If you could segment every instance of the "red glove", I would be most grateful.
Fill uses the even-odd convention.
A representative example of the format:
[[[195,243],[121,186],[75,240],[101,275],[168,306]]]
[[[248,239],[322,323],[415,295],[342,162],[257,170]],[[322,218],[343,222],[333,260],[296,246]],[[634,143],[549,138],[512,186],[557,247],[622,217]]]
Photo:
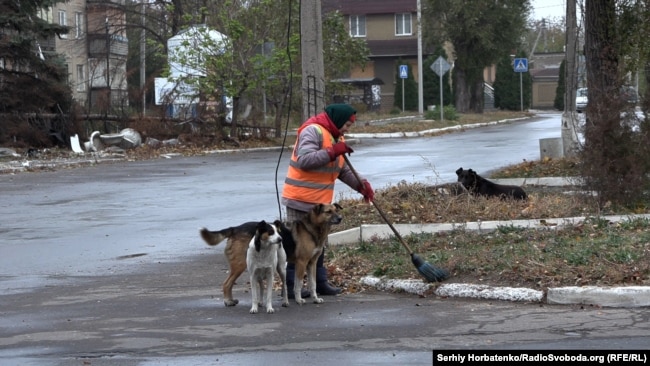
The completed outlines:
[[[363,195],[364,199],[365,202],[368,203],[372,202],[374,199],[374,190],[373,190],[371,185],[370,184],[367,180],[363,180],[361,185],[359,186],[358,191]]]
[[[330,161],[334,161],[338,156],[345,154],[345,153],[350,154],[354,152],[354,150],[348,146],[345,142],[338,142],[332,146],[327,148],[327,151],[329,155],[330,159]]]

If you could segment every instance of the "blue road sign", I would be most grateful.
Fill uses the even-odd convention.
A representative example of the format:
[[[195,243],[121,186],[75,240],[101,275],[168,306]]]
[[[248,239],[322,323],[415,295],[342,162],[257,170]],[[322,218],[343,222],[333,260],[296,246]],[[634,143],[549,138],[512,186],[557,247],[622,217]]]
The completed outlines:
[[[515,58],[514,61],[514,71],[517,72],[528,72],[528,62],[527,58]]]
[[[400,65],[400,69],[399,74],[400,74],[400,78],[404,79],[408,78],[408,65]]]

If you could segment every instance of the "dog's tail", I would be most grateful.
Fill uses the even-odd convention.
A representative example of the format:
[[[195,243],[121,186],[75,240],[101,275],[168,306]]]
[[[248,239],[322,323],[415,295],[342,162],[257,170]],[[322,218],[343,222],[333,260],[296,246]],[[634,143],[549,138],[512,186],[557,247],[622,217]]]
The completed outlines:
[[[199,229],[201,238],[209,245],[214,246],[226,239],[231,235],[233,230],[230,228],[218,231],[211,231],[204,227]]]

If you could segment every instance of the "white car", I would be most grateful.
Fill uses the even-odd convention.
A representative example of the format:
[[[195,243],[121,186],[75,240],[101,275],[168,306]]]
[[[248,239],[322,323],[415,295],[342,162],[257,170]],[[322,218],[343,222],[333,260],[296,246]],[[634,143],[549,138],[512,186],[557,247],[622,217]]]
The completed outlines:
[[[578,88],[576,94],[576,111],[580,113],[581,112],[583,112],[586,108],[588,100],[587,93],[587,88]]]

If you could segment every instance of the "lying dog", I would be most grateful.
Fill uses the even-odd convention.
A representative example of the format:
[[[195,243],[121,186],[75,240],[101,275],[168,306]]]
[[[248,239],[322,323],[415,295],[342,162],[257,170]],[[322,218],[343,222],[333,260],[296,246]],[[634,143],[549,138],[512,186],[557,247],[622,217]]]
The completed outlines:
[[[513,185],[503,185],[492,182],[482,177],[471,169],[465,170],[461,167],[456,172],[459,181],[467,190],[471,194],[489,197],[498,197],[502,199],[511,198],[522,200],[527,200],[527,195],[521,187]]]
[[[280,233],[283,239],[283,248],[289,262],[296,263],[294,290],[297,303],[302,304],[306,301],[299,295],[308,263],[314,262],[311,269],[313,284],[309,283],[312,290],[310,295],[315,303],[320,303],[324,301],[316,296],[315,283],[316,261],[322,250],[330,230],[330,226],[341,222],[342,218],[338,211],[342,208],[337,204],[318,204],[302,219],[285,225],[276,220],[275,224],[281,228]],[[236,306],[239,301],[233,298],[232,289],[237,279],[247,268],[246,259],[249,243],[254,236],[259,222],[247,222],[238,226],[231,227],[216,231],[211,231],[206,228],[200,228],[200,235],[207,244],[214,246],[227,238],[227,243],[224,252],[230,267],[229,275],[223,283],[224,305],[229,306]],[[298,271],[298,262],[302,263],[302,271]],[[286,274],[286,267],[282,269]],[[295,288],[299,289],[297,294]]]
[[[316,285],[316,273],[317,261],[323,250],[332,224],[338,224],[342,221],[342,217],[338,211],[342,209],[340,205],[336,204],[319,204],[313,207],[302,219],[294,221],[289,227],[283,226],[281,232],[287,257],[287,262],[295,264],[294,294],[296,303],[302,306],[305,302],[301,295],[302,284],[306,272],[307,282],[311,298],[314,303],[323,303],[323,299],[317,296]]]
[[[254,237],[250,241],[247,253],[246,261],[250,277],[252,299],[251,314],[258,314],[258,304],[266,304],[266,312],[270,314],[275,312],[272,306],[272,299],[274,276],[276,269],[280,275],[283,288],[282,293],[284,294],[282,306],[289,306],[286,284],[286,257],[285,252],[282,246],[282,238],[279,232],[279,221],[272,225],[262,221],[258,223]]]

